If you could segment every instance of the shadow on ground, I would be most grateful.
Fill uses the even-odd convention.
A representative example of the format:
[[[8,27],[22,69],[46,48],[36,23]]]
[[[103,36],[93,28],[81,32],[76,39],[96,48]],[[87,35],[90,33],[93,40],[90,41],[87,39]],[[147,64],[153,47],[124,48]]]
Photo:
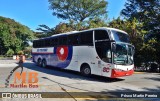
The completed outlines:
[[[144,79],[152,80],[156,81],[160,81],[160,73],[158,73],[156,77],[145,77]]]
[[[41,72],[48,74],[55,75],[55,76],[59,76],[73,79],[90,80],[91,81],[106,82],[115,82],[122,81],[125,79],[115,78],[109,78],[100,76],[92,75],[88,77],[85,77],[83,76],[78,72],[73,71],[69,70],[60,69],[55,67],[50,67],[44,68],[36,66],[34,63],[31,63],[27,62],[29,63],[24,63],[24,67],[29,69]]]

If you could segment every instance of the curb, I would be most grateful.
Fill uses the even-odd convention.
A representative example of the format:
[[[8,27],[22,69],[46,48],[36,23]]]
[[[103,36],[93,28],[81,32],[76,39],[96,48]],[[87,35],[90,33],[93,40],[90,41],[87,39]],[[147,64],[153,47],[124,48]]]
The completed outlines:
[[[147,72],[145,72],[134,72],[134,74],[143,74]]]

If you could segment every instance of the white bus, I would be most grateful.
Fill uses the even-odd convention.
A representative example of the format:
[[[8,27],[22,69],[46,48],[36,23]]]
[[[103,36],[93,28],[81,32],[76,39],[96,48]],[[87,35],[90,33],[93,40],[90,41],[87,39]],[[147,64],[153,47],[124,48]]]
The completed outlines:
[[[113,28],[109,28],[104,27],[100,28],[96,28],[88,30],[81,31],[77,31],[65,33],[54,35],[50,37],[44,38],[38,40],[34,40],[33,43],[32,55],[33,57],[33,62],[42,67],[51,66],[59,68],[67,69],[80,72],[84,75],[88,75],[92,74],[97,75],[114,78],[124,76],[128,76],[133,74],[134,70],[133,71],[134,65],[133,57],[134,53],[134,46],[130,44],[130,40],[128,34],[124,31]]]

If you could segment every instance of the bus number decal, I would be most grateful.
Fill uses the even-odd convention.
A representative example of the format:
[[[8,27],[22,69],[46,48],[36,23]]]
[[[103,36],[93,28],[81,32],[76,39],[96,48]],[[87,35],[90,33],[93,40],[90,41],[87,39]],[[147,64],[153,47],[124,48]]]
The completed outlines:
[[[104,67],[103,70],[103,72],[109,72],[110,68],[106,67]]]

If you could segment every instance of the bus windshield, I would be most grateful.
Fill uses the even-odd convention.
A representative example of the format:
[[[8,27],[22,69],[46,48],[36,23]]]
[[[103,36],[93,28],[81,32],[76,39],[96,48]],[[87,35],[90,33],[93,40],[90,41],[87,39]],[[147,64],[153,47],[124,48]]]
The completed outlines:
[[[121,43],[117,43],[116,45],[116,49],[114,53],[114,63],[117,64],[124,65],[129,64],[129,65],[133,64],[133,59],[134,49],[132,45],[129,45]]]
[[[118,31],[112,30],[110,31],[112,31],[113,39],[117,42],[122,42],[129,43],[129,42],[130,38],[129,40],[129,35],[126,34]]]

